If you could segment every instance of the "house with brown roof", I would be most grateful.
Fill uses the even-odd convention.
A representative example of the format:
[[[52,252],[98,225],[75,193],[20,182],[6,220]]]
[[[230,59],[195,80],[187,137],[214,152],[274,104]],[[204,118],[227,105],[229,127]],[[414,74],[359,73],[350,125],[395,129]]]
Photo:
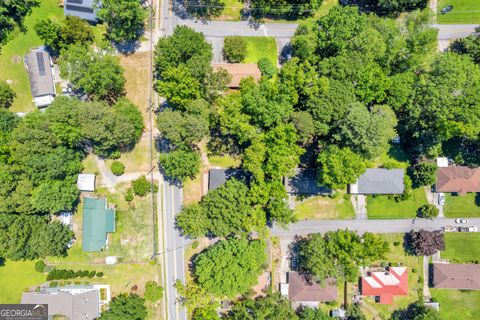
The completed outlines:
[[[456,193],[460,195],[464,195],[470,192],[480,192],[480,168],[471,168],[463,166],[454,166],[450,167],[442,167],[438,168],[437,172],[436,191],[439,192]]]
[[[480,290],[480,265],[476,264],[456,264],[434,263],[431,267],[431,285],[436,288],[447,289],[479,290]]]
[[[232,88],[238,88],[240,84],[241,80],[249,77],[253,77],[255,81],[259,81],[261,77],[261,73],[257,65],[258,64],[246,63],[214,63],[213,68],[216,72],[220,69],[225,69],[231,76],[231,80],[227,87]]]
[[[288,297],[294,304],[306,306],[317,307],[320,302],[337,301],[337,287],[334,280],[331,279],[326,281],[326,285],[322,286],[315,282],[308,282],[305,277],[295,272],[288,272]]]

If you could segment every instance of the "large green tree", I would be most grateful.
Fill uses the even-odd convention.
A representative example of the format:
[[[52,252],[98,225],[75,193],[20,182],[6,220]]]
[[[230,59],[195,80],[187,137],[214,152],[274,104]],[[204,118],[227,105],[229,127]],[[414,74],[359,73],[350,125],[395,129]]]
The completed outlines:
[[[13,101],[16,96],[16,94],[12,89],[7,83],[0,82],[0,108],[10,108],[13,103]]]
[[[194,275],[196,280],[206,291],[219,297],[234,297],[238,294],[245,294],[256,283],[258,277],[261,272],[266,259],[265,250],[265,243],[260,240],[249,240],[232,238],[225,240],[221,240],[197,256],[194,261]]]
[[[454,52],[461,54],[465,54],[471,57],[475,63],[480,64],[480,26],[475,28],[475,33],[472,34],[465,38],[457,39],[451,44],[449,49]]]
[[[10,0],[0,2],[0,47],[8,40],[9,36],[13,30],[17,27],[21,29],[21,30],[25,30],[24,24],[23,24],[25,17],[29,15],[34,7],[36,7],[41,3],[37,0]]]
[[[251,299],[246,299],[236,302],[232,308],[224,318],[230,320],[268,320],[272,319],[281,320],[297,320],[299,318],[293,309],[290,301],[286,298],[280,295],[280,293],[270,293],[265,296],[261,296],[253,300]]]
[[[137,295],[132,293],[128,294],[122,293],[113,298],[109,304],[108,310],[104,311],[101,315],[99,319],[108,320],[130,319],[135,320],[142,320],[146,318],[148,313],[145,304],[145,300]]]
[[[161,167],[164,171],[167,176],[173,179],[181,182],[185,182],[189,178],[193,179],[200,169],[200,157],[197,151],[187,149],[179,149],[166,153],[161,153],[159,157],[159,163]]]
[[[397,310],[392,313],[391,320],[436,320],[440,319],[439,312],[432,308],[425,306],[423,302],[419,301],[408,305],[407,308]]]

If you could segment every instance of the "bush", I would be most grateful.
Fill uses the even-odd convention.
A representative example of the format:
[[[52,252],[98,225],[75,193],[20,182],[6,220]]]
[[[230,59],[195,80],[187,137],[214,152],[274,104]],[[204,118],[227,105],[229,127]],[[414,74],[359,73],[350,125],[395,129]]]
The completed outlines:
[[[0,82],[0,107],[7,108],[11,107],[16,96],[16,94],[15,93],[7,83]]]
[[[150,185],[147,180],[146,177],[147,176],[142,176],[132,182],[132,187],[135,194],[141,197],[145,196],[150,190]]]
[[[258,61],[257,65],[262,75],[266,77],[266,78],[270,78],[274,76],[275,75],[277,70],[274,64],[267,58],[262,58]]]
[[[124,174],[125,168],[124,164],[119,161],[116,160],[112,162],[111,166],[111,170],[113,174],[117,176],[122,176],[120,175]]]
[[[42,260],[40,260],[36,262],[34,267],[37,272],[43,273],[45,269],[46,265],[44,261]]]
[[[89,278],[91,278],[95,277],[96,273],[96,271],[90,271],[88,275]]]
[[[398,247],[400,244],[400,242],[398,241],[396,241],[392,244],[396,247]]]
[[[418,217],[423,218],[430,219],[438,216],[439,212],[438,208],[435,206],[431,204],[427,204],[422,206],[418,209],[417,214]]]
[[[42,272],[49,273],[53,270],[55,270],[55,267],[53,266],[47,265],[44,267],[44,271]]]
[[[414,166],[413,171],[413,177],[415,186],[427,186],[432,185],[435,183],[437,168],[435,164],[426,162],[422,162]]]
[[[416,268],[412,268],[411,271],[413,273],[417,273],[417,269]]]
[[[125,201],[129,202],[133,201],[134,197],[133,189],[131,188],[129,188],[126,193],[124,197]]]
[[[121,156],[121,152],[117,150],[113,151],[109,156],[110,158],[115,160],[120,158]]]
[[[145,285],[145,295],[144,293],[145,300],[149,301],[154,303],[160,300],[163,294],[163,289],[162,287],[157,285],[158,284],[154,281],[148,281]]]
[[[231,63],[237,63],[241,62],[245,59],[247,51],[247,44],[244,38],[237,36],[227,36],[224,40],[223,54],[226,60]]]
[[[196,239],[194,242],[193,240],[191,247],[193,248],[191,249],[196,249],[199,245],[199,243]]]
[[[102,276],[104,275],[103,272],[97,272],[96,275],[97,279],[98,278],[104,277]]]
[[[56,287],[58,286],[58,282],[57,281],[53,281],[49,283],[49,287],[53,287],[51,288]]]

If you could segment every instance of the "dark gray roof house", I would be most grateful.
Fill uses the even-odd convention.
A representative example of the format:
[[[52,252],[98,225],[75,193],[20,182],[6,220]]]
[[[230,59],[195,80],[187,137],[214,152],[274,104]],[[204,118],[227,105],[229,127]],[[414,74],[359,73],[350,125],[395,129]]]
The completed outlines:
[[[56,94],[52,69],[52,63],[48,52],[41,50],[33,50],[25,56],[24,60],[29,75],[31,91],[34,103],[39,108],[48,106],[52,103]]]
[[[318,185],[317,180],[317,175],[315,169],[296,169],[294,177],[285,177],[284,181],[286,192],[293,195],[330,195],[332,192],[332,190],[325,186]]]
[[[49,292],[27,292],[22,294],[21,304],[48,304],[48,311],[49,319],[56,315],[62,315],[71,320],[92,320],[100,316],[100,299],[98,290],[85,290],[84,292],[76,293],[60,290],[51,291]]]
[[[88,21],[95,22],[98,20],[94,6],[94,0],[65,0],[64,5],[64,12],[65,16],[69,15],[78,17]]]
[[[373,168],[371,169],[367,169],[365,173],[360,176],[356,183],[349,186],[349,190],[351,194],[363,194],[367,195],[382,194],[402,194],[404,191],[404,169],[393,169]]]
[[[230,168],[225,169],[224,167],[219,169],[210,169],[209,172],[208,186],[208,190],[214,190],[223,185],[227,180],[231,178],[235,178],[238,180],[245,180],[249,177],[244,171],[240,169]]]

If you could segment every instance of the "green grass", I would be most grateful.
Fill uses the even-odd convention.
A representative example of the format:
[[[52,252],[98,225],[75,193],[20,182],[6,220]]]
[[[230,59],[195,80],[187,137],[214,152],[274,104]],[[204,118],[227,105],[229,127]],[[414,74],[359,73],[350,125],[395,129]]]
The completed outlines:
[[[444,215],[447,217],[480,217],[480,206],[476,203],[480,202],[480,195],[475,193],[469,193],[463,196],[452,195],[448,193],[444,195],[446,196],[444,208]]]
[[[211,166],[216,166],[224,168],[237,167],[239,167],[241,162],[240,158],[236,158],[228,155],[221,156],[217,155],[209,156],[208,160]]]
[[[22,292],[26,291],[31,287],[35,286],[45,281],[47,275],[36,272],[34,268],[35,261],[10,261],[6,260],[4,266],[0,266],[0,304],[9,304],[20,303]]]
[[[472,262],[480,260],[480,233],[445,233],[446,250],[441,253],[441,257],[457,263],[468,262]]]
[[[471,320],[478,319],[478,315],[480,314],[480,291],[474,291],[443,289],[430,289],[432,296],[437,299],[440,304],[440,318],[443,320]]]
[[[266,58],[270,60],[276,67],[277,63],[277,58],[278,54],[277,49],[275,38],[271,37],[243,37],[247,43],[247,53],[246,57],[243,62],[246,63],[256,63],[262,58]]]
[[[480,1],[476,0],[439,0],[437,8],[437,22],[441,24],[480,24]],[[453,9],[449,13],[445,14],[441,14],[441,9],[449,5],[453,5]]]
[[[390,305],[382,305],[374,302],[373,297],[367,297],[362,301],[371,308],[364,308],[364,311],[372,318],[374,317],[368,309],[373,309],[384,316],[387,319],[394,310],[407,307],[409,304],[419,300],[422,295],[423,285],[423,278],[422,280],[423,270],[422,257],[411,256],[406,254],[401,244],[403,243],[403,234],[389,234],[384,236],[389,243],[390,251],[384,262],[392,263],[392,265],[396,266],[398,265],[407,266],[409,271],[409,294],[406,296],[398,296],[394,298],[394,302]],[[371,265],[374,266],[379,266],[382,261],[378,261]],[[392,244],[399,241],[400,245],[396,246]],[[378,317],[375,319],[382,319],[384,318],[376,316]],[[414,268],[417,272],[411,272]]]
[[[301,220],[306,219],[353,219],[355,215],[353,207],[350,201],[345,199],[342,197],[332,198],[325,196],[314,196],[316,197],[311,197],[305,200],[296,206],[294,212],[297,218]]]
[[[391,145],[388,151],[375,160],[374,164],[376,168],[377,167],[385,166],[389,168],[404,168],[406,169],[409,165],[409,159],[407,153],[401,148],[400,144],[391,144]]]
[[[375,196],[367,196],[367,211],[369,219],[391,219],[414,218],[419,207],[428,203],[426,197],[425,190],[421,188],[414,189],[412,198],[404,201],[396,202],[395,200],[391,199],[384,195]]]
[[[59,21],[63,19],[63,9],[58,6],[58,0],[41,0],[39,7],[33,9],[32,14],[25,19],[25,26],[27,30],[25,33],[18,31],[13,35],[12,40],[2,47],[0,55],[0,81],[12,80],[14,82],[11,85],[17,96],[10,111],[19,112],[25,112],[32,111],[34,107],[30,90],[28,75],[23,62],[23,56],[29,52],[30,48],[37,46],[42,45],[42,41],[38,37],[33,29],[34,24],[39,20],[49,18],[55,21]]]
[[[241,0],[223,0],[224,7],[220,15],[212,20],[231,21],[240,21],[241,15],[241,9],[243,8],[243,4]]]
[[[316,18],[327,15],[330,10],[331,9],[336,6],[338,5],[338,0],[324,0],[321,5],[319,9],[315,12],[314,17]]]

